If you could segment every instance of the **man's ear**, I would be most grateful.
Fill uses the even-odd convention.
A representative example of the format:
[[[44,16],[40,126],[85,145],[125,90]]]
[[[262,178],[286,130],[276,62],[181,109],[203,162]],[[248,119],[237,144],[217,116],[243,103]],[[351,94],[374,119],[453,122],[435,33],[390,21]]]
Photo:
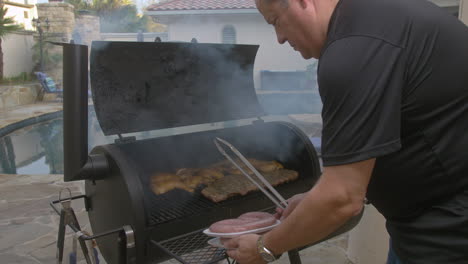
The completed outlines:
[[[317,12],[318,5],[317,7],[319,1],[324,1],[322,0],[293,0],[298,2],[299,7],[303,10],[308,10],[308,12],[311,11],[315,13]]]
[[[311,0],[295,0],[298,1],[299,4],[301,8],[306,9],[310,3]]]

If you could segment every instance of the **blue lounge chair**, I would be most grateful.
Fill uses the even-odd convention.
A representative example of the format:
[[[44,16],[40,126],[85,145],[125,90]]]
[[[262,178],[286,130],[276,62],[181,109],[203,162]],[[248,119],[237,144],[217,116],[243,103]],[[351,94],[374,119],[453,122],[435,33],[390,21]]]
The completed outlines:
[[[50,93],[57,94],[58,99],[59,98],[63,98],[63,91],[59,85],[50,77],[46,74],[42,72],[37,72],[33,73],[35,74],[39,81],[41,85],[42,89],[39,93],[38,98],[43,98],[46,93]]]
[[[43,98],[44,94],[49,93],[57,94],[57,96],[60,100],[63,99],[63,90],[60,84],[56,83],[53,79],[46,74],[42,72],[37,72],[33,73],[35,74],[39,81],[42,87],[42,89],[38,96],[38,98]],[[88,89],[88,97],[90,97],[91,93]]]

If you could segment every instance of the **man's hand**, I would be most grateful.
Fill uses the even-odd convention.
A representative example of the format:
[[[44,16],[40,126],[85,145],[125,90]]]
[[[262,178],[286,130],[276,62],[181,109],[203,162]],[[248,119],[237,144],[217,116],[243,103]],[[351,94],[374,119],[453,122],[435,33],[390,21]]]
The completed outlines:
[[[246,264],[264,264],[266,263],[261,257],[258,253],[257,248],[257,241],[260,235],[254,234],[248,234],[226,240],[223,239],[222,242],[226,249],[226,251],[229,257],[235,260],[239,263]]]
[[[287,200],[288,202],[288,206],[284,210],[280,208],[278,208],[277,207],[275,216],[276,218],[281,220],[287,218],[290,214],[303,199],[306,194],[307,193],[300,193],[302,194],[297,194]]]

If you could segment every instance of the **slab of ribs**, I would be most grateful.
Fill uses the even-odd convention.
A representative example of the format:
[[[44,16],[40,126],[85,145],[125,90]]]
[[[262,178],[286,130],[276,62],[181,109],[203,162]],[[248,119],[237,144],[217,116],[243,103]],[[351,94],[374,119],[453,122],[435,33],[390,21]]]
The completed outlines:
[[[201,193],[207,198],[215,202],[220,202],[237,195],[245,195],[258,189],[245,175],[227,160],[210,165],[204,168],[181,168],[173,172],[161,172],[153,174],[150,179],[151,189],[156,195],[160,195],[175,189],[181,189],[190,192],[201,189]],[[265,161],[253,159],[248,159],[251,164],[259,171],[272,186],[276,186],[288,182],[296,180],[299,174],[295,171],[286,169],[278,161]],[[253,174],[245,165],[241,168],[248,173]],[[239,165],[244,163],[237,162]]]

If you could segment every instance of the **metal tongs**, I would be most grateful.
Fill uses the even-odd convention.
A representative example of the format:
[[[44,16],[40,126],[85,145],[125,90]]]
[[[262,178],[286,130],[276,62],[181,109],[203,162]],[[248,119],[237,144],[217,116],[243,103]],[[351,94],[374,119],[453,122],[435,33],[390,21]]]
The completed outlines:
[[[220,138],[216,137],[217,138],[213,141],[220,152],[222,154],[254,184],[277,206],[282,209],[284,209],[288,206],[287,202],[274,188],[255,168],[233,145],[226,141]],[[263,184],[264,186],[252,178],[250,174],[245,171],[238,165],[236,161],[229,156],[224,150],[219,143],[220,142],[229,147],[232,152],[246,165]],[[265,185],[268,189],[268,190],[264,188]]]

